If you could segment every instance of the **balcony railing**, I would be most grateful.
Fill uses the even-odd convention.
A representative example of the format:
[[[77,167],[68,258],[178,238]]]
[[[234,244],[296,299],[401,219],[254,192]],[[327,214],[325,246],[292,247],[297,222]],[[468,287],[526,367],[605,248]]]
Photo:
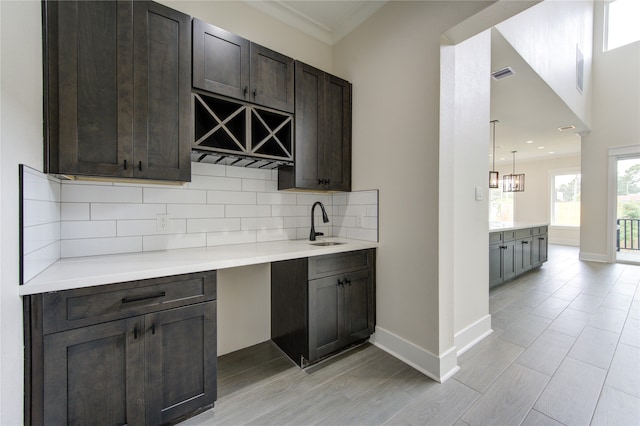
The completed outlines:
[[[617,251],[624,250],[640,250],[639,237],[640,219],[617,219],[617,226],[616,245]]]

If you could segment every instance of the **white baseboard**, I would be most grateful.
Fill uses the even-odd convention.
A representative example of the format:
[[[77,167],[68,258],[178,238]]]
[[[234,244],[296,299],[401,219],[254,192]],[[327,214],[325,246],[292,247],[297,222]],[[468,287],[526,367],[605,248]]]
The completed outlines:
[[[414,344],[405,339],[376,325],[376,330],[370,341],[376,346],[411,366],[436,381],[442,383],[455,374],[458,370],[456,350],[455,346],[450,349],[440,356],[436,355],[425,349]]]
[[[459,348],[457,352],[457,356],[461,355],[480,341],[493,332],[491,328],[491,315],[486,315],[454,335],[454,343],[456,348]]]
[[[580,251],[579,255],[579,259],[583,261],[589,261],[606,263],[610,263],[610,261],[608,255],[604,254],[594,253],[588,253]]]

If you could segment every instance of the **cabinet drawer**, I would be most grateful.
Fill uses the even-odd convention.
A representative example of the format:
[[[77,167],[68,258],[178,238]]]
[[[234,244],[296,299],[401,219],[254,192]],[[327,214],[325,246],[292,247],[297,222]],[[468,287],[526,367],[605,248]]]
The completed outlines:
[[[528,229],[520,229],[515,231],[515,237],[516,239],[527,238],[531,236],[532,234],[532,229],[530,228],[526,228]]]
[[[45,334],[148,313],[216,299],[216,271],[190,274],[114,284],[43,294],[43,333]]]
[[[325,277],[336,274],[374,267],[373,266],[374,258],[373,254],[375,250],[364,250],[339,253],[328,255],[312,257],[309,258],[309,279],[313,279]]]
[[[547,227],[545,226],[540,226],[542,227],[537,227],[533,228],[533,235],[539,235],[546,234],[547,232]]]
[[[492,244],[498,243],[503,241],[503,233],[501,232],[494,232],[489,234],[489,243]]]
[[[501,234],[503,234],[503,241],[510,241],[515,239],[515,231],[505,231]]]

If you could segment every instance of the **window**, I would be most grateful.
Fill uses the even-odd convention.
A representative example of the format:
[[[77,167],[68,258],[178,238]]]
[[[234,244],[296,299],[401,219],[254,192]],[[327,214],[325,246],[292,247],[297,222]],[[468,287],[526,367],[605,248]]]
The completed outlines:
[[[491,222],[504,222],[511,223],[514,219],[514,199],[513,192],[504,192],[500,189],[489,189],[489,217]]]
[[[580,227],[581,178],[580,173],[571,172],[573,173],[557,173],[552,175],[551,192],[551,225],[558,226],[563,226]]]
[[[606,4],[606,22],[604,51],[611,50],[634,42],[640,40],[640,26],[638,23],[640,16],[640,1],[636,0],[614,0]]]

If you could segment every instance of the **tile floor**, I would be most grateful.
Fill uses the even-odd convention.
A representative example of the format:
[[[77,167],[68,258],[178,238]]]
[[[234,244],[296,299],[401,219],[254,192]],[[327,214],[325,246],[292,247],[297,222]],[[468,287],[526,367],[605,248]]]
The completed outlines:
[[[490,292],[490,304],[494,333],[459,357],[460,371],[443,384],[439,384],[375,347],[367,344],[303,372],[296,367],[269,341],[219,358],[218,400],[215,408],[186,421],[183,425],[254,424],[258,425],[311,424],[342,425],[360,424],[365,425],[485,425],[640,425],[640,266],[579,262],[577,248],[550,245],[548,262],[541,268]]]

